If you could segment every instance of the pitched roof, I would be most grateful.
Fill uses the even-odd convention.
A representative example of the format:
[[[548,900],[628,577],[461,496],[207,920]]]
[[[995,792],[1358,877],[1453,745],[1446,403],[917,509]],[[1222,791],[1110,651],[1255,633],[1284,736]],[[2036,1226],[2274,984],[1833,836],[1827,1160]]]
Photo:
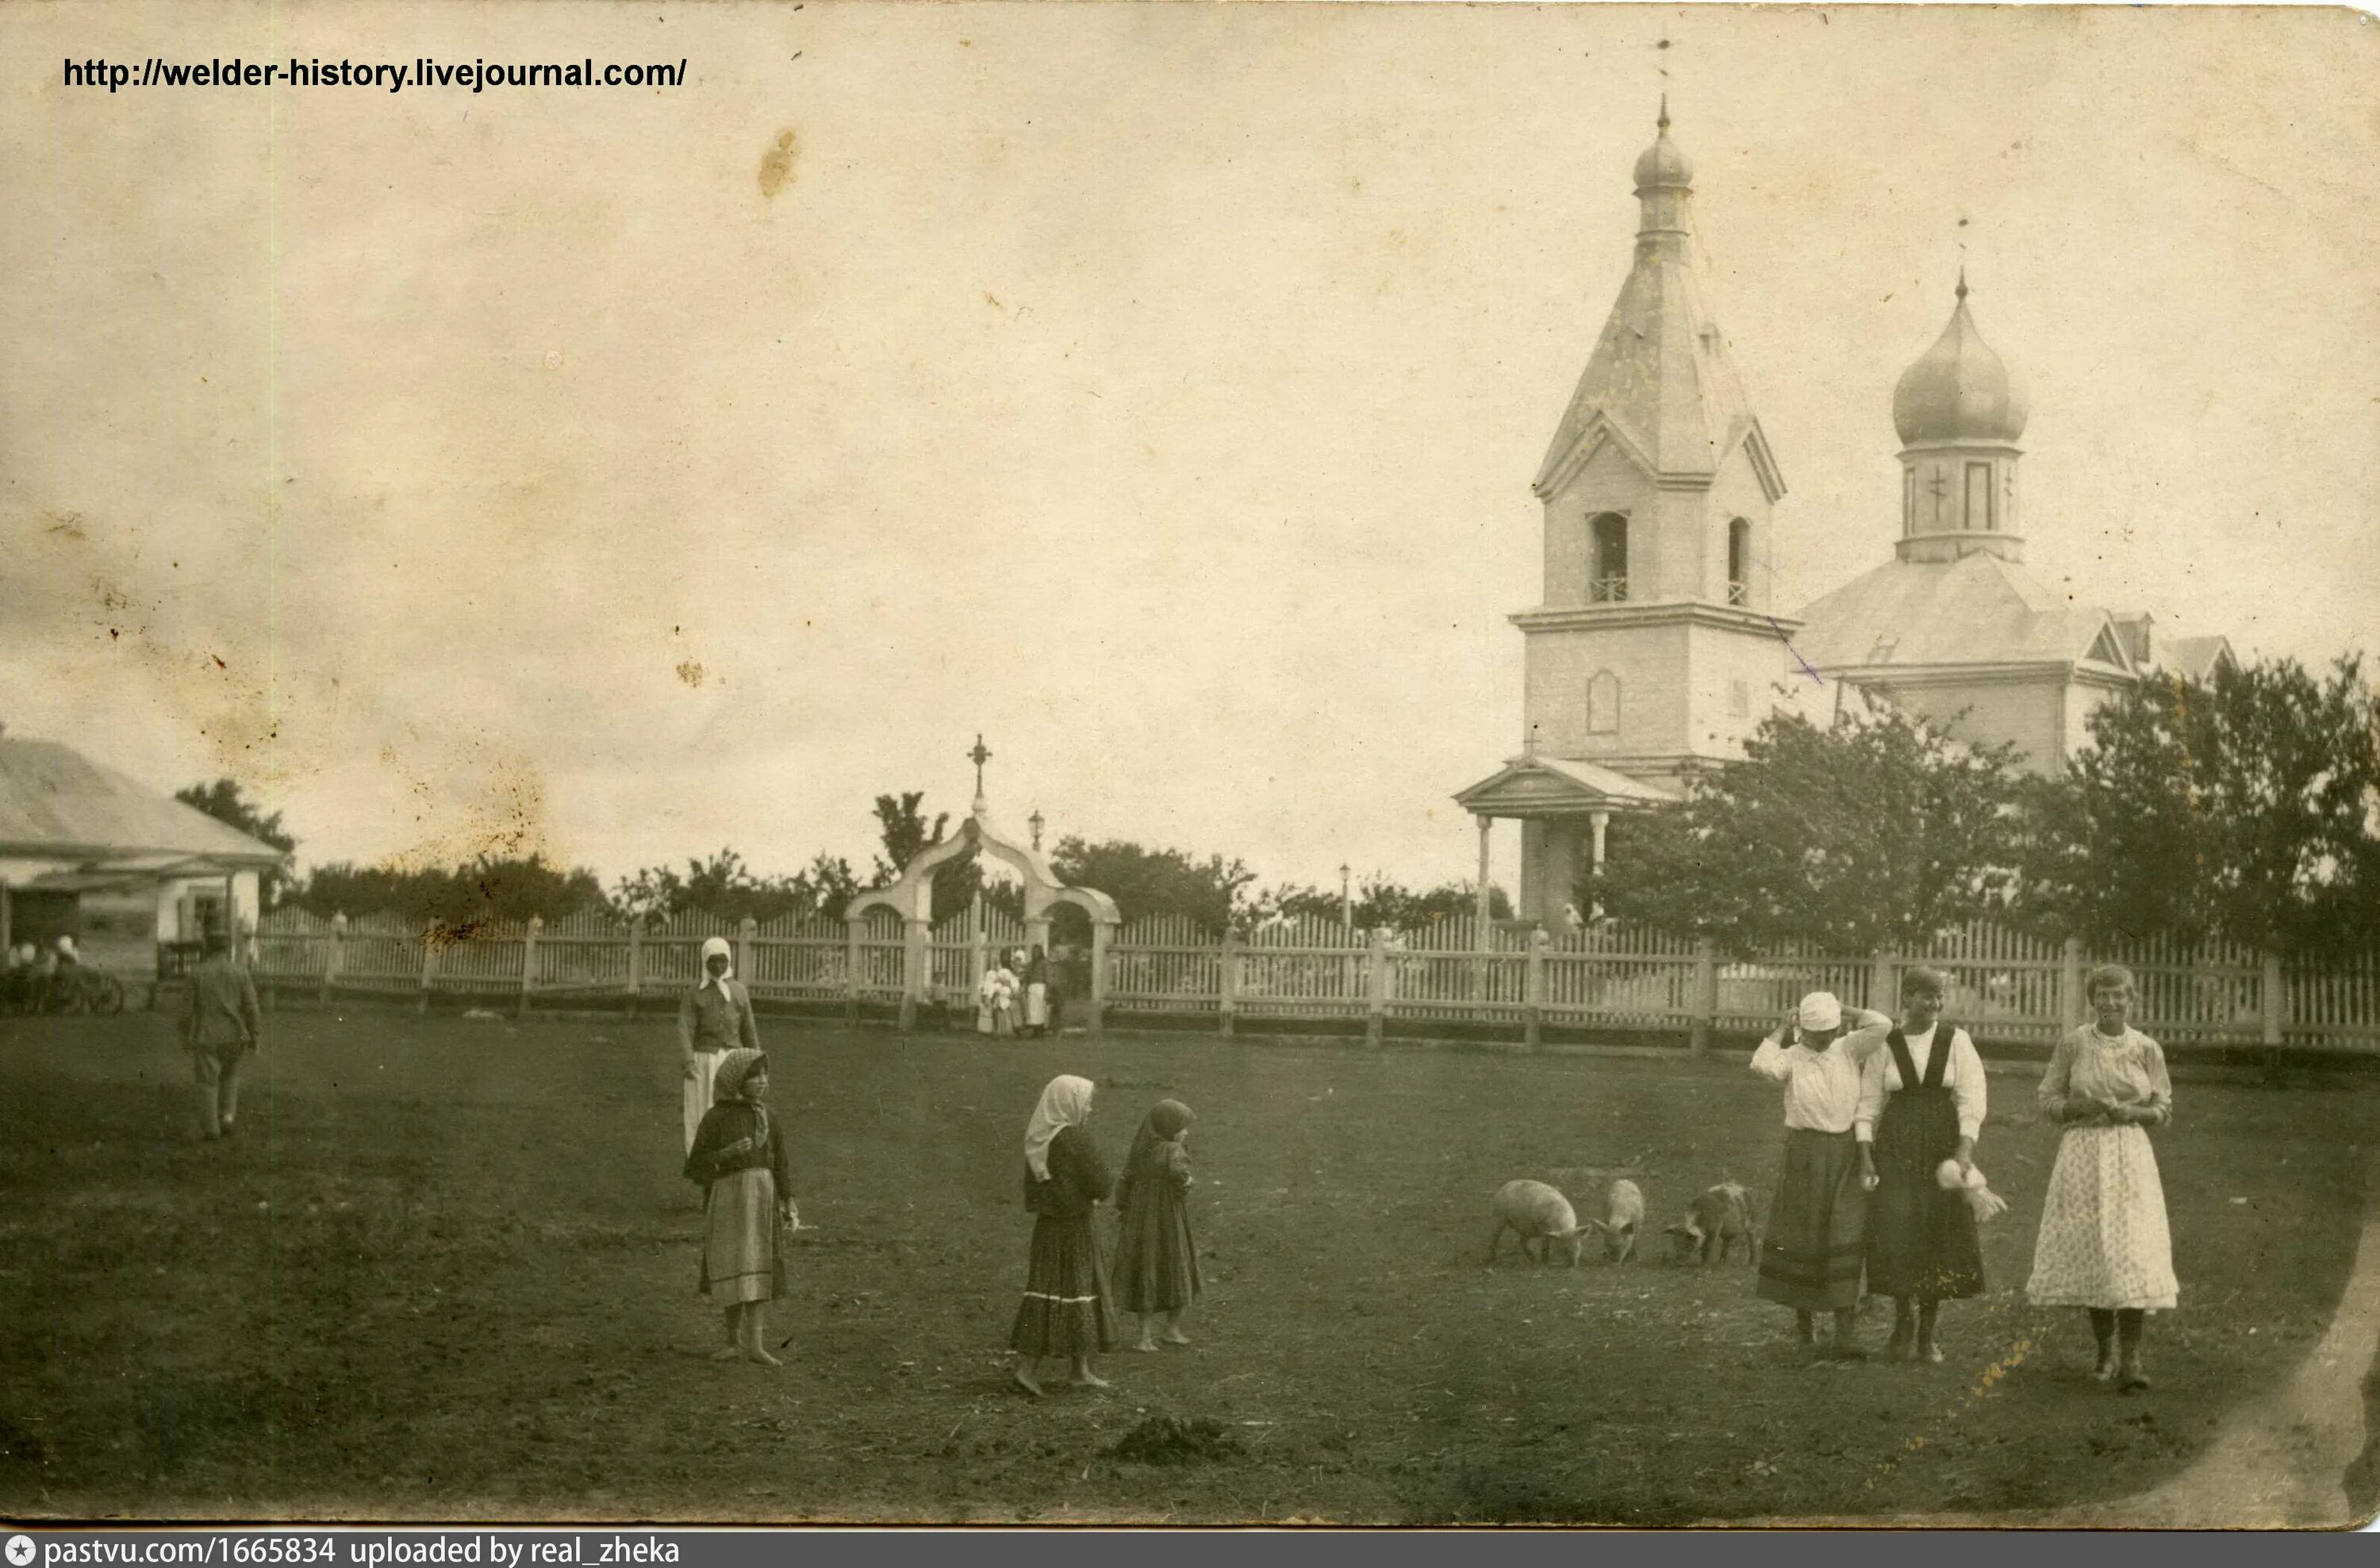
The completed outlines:
[[[2168,660],[2173,668],[2185,676],[2203,680],[2212,675],[2218,663],[2236,659],[2227,638],[2220,634],[2173,639],[2167,652]]]
[[[1793,646],[1810,664],[1822,669],[2092,661],[2129,674],[2133,666],[2106,611],[2056,595],[2013,562],[1979,551],[1952,563],[1889,561],[1798,611],[1805,626]]]
[[[1483,815],[1514,817],[1566,814],[1614,806],[1645,806],[1674,801],[1677,794],[1590,761],[1534,755],[1512,760],[1492,776],[1458,792],[1454,798],[1471,811]]]
[[[143,857],[203,857],[217,861],[262,867],[285,860],[283,852],[110,769],[94,764],[60,743],[0,737],[0,851],[88,860]]]

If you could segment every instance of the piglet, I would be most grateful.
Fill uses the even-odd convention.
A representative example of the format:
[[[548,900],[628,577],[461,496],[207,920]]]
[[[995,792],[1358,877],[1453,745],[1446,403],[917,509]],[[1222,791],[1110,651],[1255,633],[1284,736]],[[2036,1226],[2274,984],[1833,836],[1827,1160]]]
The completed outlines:
[[[1747,1265],[1756,1261],[1756,1239],[1744,1187],[1730,1180],[1712,1186],[1692,1199],[1687,1216],[1665,1230],[1671,1242],[1673,1262],[1694,1260],[1706,1265],[1716,1254],[1722,1262],[1728,1259],[1739,1241],[1744,1246]]]
[[[1645,1216],[1645,1202],[1640,1188],[1632,1181],[1623,1178],[1613,1181],[1607,1193],[1604,1217],[1592,1224],[1603,1236],[1604,1255],[1609,1263],[1623,1263],[1631,1259]]]
[[[1558,1189],[1540,1182],[1524,1179],[1506,1183],[1496,1194],[1493,1204],[1494,1223],[1487,1266],[1493,1267],[1503,1234],[1508,1228],[1519,1237],[1524,1257],[1529,1257],[1531,1241],[1538,1243],[1535,1259],[1541,1264],[1550,1263],[1554,1244],[1564,1246],[1568,1266],[1576,1267],[1580,1252],[1580,1228],[1571,1203]]]

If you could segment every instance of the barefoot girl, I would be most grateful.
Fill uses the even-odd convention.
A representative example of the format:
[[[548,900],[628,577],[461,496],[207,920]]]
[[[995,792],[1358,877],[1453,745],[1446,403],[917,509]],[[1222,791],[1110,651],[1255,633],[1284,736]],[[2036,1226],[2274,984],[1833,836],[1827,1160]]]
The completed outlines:
[[[1085,1128],[1092,1113],[1094,1085],[1080,1076],[1061,1076],[1045,1086],[1026,1135],[1026,1208],[1036,1216],[1026,1290],[1012,1330],[1011,1347],[1016,1354],[1014,1381],[1037,1397],[1044,1392],[1036,1375],[1038,1359],[1053,1356],[1069,1359],[1076,1385],[1108,1387],[1092,1370],[1092,1355],[1115,1348],[1117,1326],[1108,1271],[1092,1230],[1091,1210],[1112,1190],[1112,1176]]]
[[[1185,1137],[1195,1113],[1180,1101],[1167,1100],[1153,1107],[1135,1136],[1118,1191],[1119,1241],[1114,1276],[1119,1309],[1141,1316],[1136,1351],[1154,1352],[1153,1328],[1158,1314],[1165,1317],[1164,1340],[1176,1345],[1191,1343],[1179,1326],[1182,1314],[1202,1290],[1184,1197],[1191,1179]]]
[[[1758,1296],[1795,1309],[1798,1344],[1814,1346],[1814,1314],[1826,1309],[1834,1315],[1832,1357],[1856,1358],[1853,1321],[1861,1286],[1864,1209],[1852,1131],[1860,1097],[1861,1068],[1842,1041],[1843,1011],[1834,994],[1821,991],[1803,997],[1792,1019],[1759,1043],[1749,1064],[1754,1073],[1783,1087],[1786,1139],[1779,1184],[1759,1253]],[[1863,1025],[1889,1023],[1881,1015],[1856,1010]]]
[[[1982,1294],[1984,1279],[1974,1215],[1961,1191],[1943,1188],[1937,1176],[1944,1160],[1955,1160],[1963,1176],[1972,1173],[1973,1149],[1986,1112],[1985,1074],[1967,1032],[1940,1019],[1948,978],[1936,970],[1909,970],[1901,984],[1901,1022],[1884,1035],[1885,1049],[1866,1057],[1857,1132],[1864,1179],[1871,1185],[1866,1263],[1868,1292],[1895,1298],[1896,1319],[1887,1354],[1938,1364],[1944,1357],[1936,1333],[1938,1303]]]
[[[2060,1039],[2038,1092],[2043,1112],[2064,1127],[2046,1194],[2027,1295],[2034,1305],[2088,1307],[2098,1350],[2094,1376],[2129,1393],[2150,1386],[2140,1358],[2145,1312],[2174,1309],[2179,1295],[2158,1166],[2144,1128],[2169,1124],[2173,1096],[2160,1046],[2128,1023],[2135,988],[2131,973],[2118,965],[2094,969],[2085,988],[2095,1019]]]
[[[792,1211],[790,1168],[782,1127],[765,1107],[769,1079],[766,1055],[758,1050],[740,1048],[723,1052],[713,1076],[716,1102],[701,1120],[684,1174],[707,1189],[705,1243],[698,1287],[723,1309],[726,1345],[715,1354],[719,1359],[745,1358],[773,1367],[781,1363],[764,1346],[767,1303],[785,1290],[785,1262],[779,1236]]]

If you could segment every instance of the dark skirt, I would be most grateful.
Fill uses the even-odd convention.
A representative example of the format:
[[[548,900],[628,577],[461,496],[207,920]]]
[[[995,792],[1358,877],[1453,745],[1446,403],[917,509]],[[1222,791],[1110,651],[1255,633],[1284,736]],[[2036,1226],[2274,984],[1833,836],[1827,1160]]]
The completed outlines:
[[[1160,1175],[1146,1179],[1120,1214],[1118,1248],[1114,1274],[1119,1309],[1135,1313],[1170,1312],[1188,1307],[1203,1290],[1182,1189]]]
[[[1089,1212],[1063,1217],[1038,1217],[1032,1236],[1027,1283],[1011,1332],[1011,1349],[1028,1356],[1071,1357],[1113,1349],[1118,1340],[1118,1323],[1106,1263],[1094,1236]]]
[[[1865,1197],[1860,1185],[1856,1141],[1851,1131],[1831,1134],[1789,1128],[1777,1192],[1762,1240],[1756,1295],[1803,1312],[1854,1307],[1859,1298],[1863,1258]]]
[[[1962,1194],[1938,1185],[1936,1173],[1941,1161],[1955,1155],[1960,1136],[1955,1100],[1947,1087],[1896,1091],[1876,1125],[1874,1151],[1880,1184],[1870,1198],[1866,1258],[1868,1290],[1871,1294],[1922,1300],[1961,1299],[1983,1294],[1984,1281],[1975,1219]]]

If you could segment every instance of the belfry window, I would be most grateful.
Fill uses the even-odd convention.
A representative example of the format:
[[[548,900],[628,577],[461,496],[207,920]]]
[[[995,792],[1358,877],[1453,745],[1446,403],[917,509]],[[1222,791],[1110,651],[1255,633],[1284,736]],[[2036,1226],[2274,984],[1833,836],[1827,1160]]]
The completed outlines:
[[[1903,532],[1914,534],[1917,530],[1917,474],[1913,466],[1903,468]]]
[[[1751,524],[1745,519],[1738,517],[1729,524],[1727,603],[1739,606],[1749,604],[1750,596],[1751,550]]]
[[[1590,522],[1591,565],[1588,597],[1591,602],[1617,602],[1628,600],[1628,519],[1620,514],[1607,513],[1596,516]]]
[[[1993,507],[1994,495],[1991,465],[1985,462],[1970,462],[1965,465],[1965,510],[1963,527],[1970,530],[1988,530],[1994,527]]]
[[[1598,672],[1589,682],[1587,697],[1587,730],[1590,735],[1614,735],[1620,732],[1620,681],[1613,673],[1606,670]]]

